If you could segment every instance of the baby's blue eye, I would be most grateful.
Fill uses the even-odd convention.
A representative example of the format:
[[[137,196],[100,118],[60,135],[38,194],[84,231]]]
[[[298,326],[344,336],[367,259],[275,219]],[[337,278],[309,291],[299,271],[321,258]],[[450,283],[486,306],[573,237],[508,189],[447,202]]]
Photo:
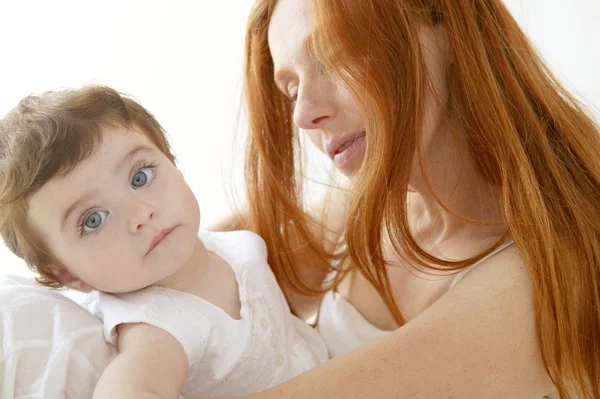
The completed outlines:
[[[103,211],[94,211],[87,216],[84,220],[82,226],[82,233],[88,233],[93,231],[100,227],[106,218],[109,212]]]
[[[131,184],[134,189],[137,189],[142,187],[148,183],[152,180],[154,176],[154,172],[152,168],[145,167],[141,169],[133,176]]]

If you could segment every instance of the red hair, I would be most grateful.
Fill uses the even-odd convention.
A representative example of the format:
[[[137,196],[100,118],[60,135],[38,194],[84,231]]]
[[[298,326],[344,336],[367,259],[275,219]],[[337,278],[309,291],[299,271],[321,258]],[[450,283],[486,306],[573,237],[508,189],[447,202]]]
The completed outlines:
[[[361,168],[352,191],[345,236],[351,263],[376,287],[399,326],[405,322],[394,300],[380,244],[382,240],[381,227],[386,226],[396,253],[405,256],[409,262],[436,269],[457,270],[472,264],[496,248],[461,262],[449,262],[425,253],[410,234],[405,198],[415,152],[423,163],[420,139],[424,115],[424,97],[428,79],[418,35],[418,23],[444,24],[453,58],[448,75],[456,97],[449,106],[462,105],[459,114],[473,162],[481,175],[498,193],[497,203],[502,206],[506,233],[513,238],[529,268],[532,279],[538,341],[544,363],[562,398],[600,398],[600,130],[580,104],[562,87],[542,61],[501,0],[413,0],[395,1],[311,0],[309,8],[312,27],[311,46],[317,62],[344,81],[360,105],[365,118],[367,136],[366,168]],[[315,228],[321,225],[304,210],[299,175],[299,141],[293,125],[290,103],[277,89],[273,80],[273,64],[267,42],[268,25],[277,0],[258,0],[250,16],[246,45],[246,95],[250,128],[246,175],[250,227],[267,241],[271,266],[283,288],[305,294],[317,294],[324,291],[303,281],[301,267],[329,268],[333,258],[321,241],[313,239]]]

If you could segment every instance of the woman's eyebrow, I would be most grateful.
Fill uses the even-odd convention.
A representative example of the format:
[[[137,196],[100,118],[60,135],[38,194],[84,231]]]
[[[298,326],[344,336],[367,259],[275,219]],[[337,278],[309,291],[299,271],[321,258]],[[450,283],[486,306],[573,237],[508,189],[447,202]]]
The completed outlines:
[[[276,70],[273,77],[275,84],[282,92],[286,92],[288,90],[284,87],[284,83],[288,80],[289,80],[292,74],[290,70],[286,68],[281,68],[277,70]]]
[[[274,71],[273,78],[275,83],[280,90],[284,92],[286,88],[283,87],[283,83],[294,75],[289,62],[279,66],[274,65]],[[294,55],[289,58],[293,60],[299,57],[304,58],[310,52],[312,45],[313,40],[312,35],[306,35],[298,45],[297,48],[289,53]]]

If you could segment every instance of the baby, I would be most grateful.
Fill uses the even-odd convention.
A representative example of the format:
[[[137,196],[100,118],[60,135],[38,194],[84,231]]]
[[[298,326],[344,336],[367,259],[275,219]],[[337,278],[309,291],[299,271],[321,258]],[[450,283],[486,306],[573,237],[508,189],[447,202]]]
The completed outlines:
[[[248,231],[221,233],[199,232],[200,215],[198,203],[176,166],[162,128],[149,112],[137,103],[109,88],[94,86],[27,97],[0,122],[0,232],[8,247],[37,273],[39,281],[51,287],[67,287],[84,293],[70,296],[103,320],[105,339],[118,347],[119,353],[102,374],[95,389],[94,398],[162,397],[166,398],[236,396],[264,390],[282,382],[326,360],[327,350],[314,330],[292,314],[268,264],[266,246],[260,237]]]

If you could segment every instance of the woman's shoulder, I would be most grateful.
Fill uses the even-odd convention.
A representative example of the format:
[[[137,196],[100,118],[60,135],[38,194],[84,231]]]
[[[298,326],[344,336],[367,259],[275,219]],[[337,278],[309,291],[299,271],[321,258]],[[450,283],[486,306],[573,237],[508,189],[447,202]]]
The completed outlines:
[[[529,282],[528,266],[517,246],[514,242],[510,241],[503,244],[481,260],[463,270],[456,275],[450,287],[451,290],[455,286],[472,284],[476,281],[480,283],[489,279],[496,279],[498,276],[509,279],[512,283],[525,282]]]
[[[482,259],[460,271],[453,278],[449,288],[451,289],[453,287],[468,274],[479,267],[483,267],[485,265],[490,263],[498,256],[503,252],[512,252],[511,257],[512,261],[522,261],[519,253],[515,243],[512,239],[501,244],[496,249],[492,251]],[[506,259],[501,262],[511,261],[510,259]],[[514,258],[516,255],[516,259]]]
[[[507,398],[516,392],[530,392],[532,397],[540,397],[554,389],[541,358],[537,339],[533,291],[528,267],[515,244],[482,262],[428,308],[400,329],[403,343],[411,346],[417,358],[440,359],[453,359],[455,371],[465,371],[456,374],[452,386],[460,391],[474,381],[480,381],[485,389],[492,389],[507,393]],[[448,366],[440,360],[440,363],[428,361],[421,364],[432,372]]]

